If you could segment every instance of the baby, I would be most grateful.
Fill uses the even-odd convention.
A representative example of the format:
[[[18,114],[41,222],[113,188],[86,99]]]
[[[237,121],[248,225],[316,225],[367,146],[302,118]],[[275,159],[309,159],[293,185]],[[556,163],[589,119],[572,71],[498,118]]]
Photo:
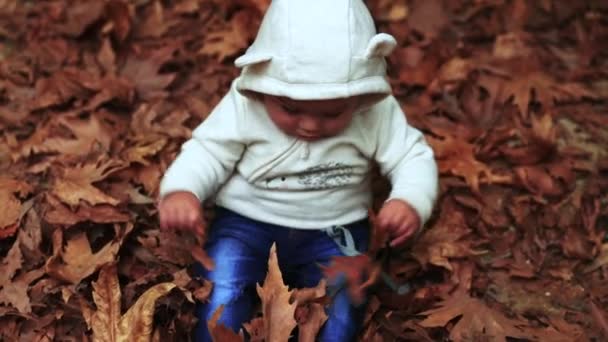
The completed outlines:
[[[225,96],[205,121],[197,127],[163,177],[160,188],[159,218],[162,229],[188,229],[203,234],[201,201],[212,197],[217,207],[216,216],[210,227],[205,248],[217,265],[212,272],[199,267],[200,275],[215,283],[209,301],[198,309],[197,341],[210,341],[206,322],[221,304],[225,306],[220,322],[237,331],[252,318],[256,284],[265,278],[269,248],[276,242],[279,262],[285,281],[293,287],[314,287],[323,276],[318,264],[328,264],[333,256],[344,255],[344,248],[327,232],[338,227],[360,252],[366,251],[369,238],[368,209],[371,204],[370,174],[374,161],[391,181],[392,191],[378,214],[378,227],[389,234],[391,246],[401,245],[419,229],[430,216],[437,193],[437,170],[432,151],[419,131],[409,125],[387,82],[385,58],[396,45],[394,38],[386,34],[376,34],[373,19],[362,0],[274,0],[267,11],[254,43],[235,63],[242,71]],[[327,309],[328,319],[319,335],[320,341],[352,341],[361,325],[365,307],[353,305],[345,290],[338,290]]]

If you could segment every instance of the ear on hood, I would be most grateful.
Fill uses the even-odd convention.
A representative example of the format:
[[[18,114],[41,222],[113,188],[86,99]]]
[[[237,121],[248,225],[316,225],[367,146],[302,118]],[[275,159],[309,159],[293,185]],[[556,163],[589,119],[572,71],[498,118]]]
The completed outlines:
[[[389,55],[393,51],[397,44],[397,43],[394,37],[385,33],[381,33],[377,34],[371,38],[366,49],[364,57],[368,59],[376,57],[385,57]]]
[[[235,66],[239,68],[242,68],[249,65],[261,63],[269,61],[272,59],[272,55],[268,54],[261,54],[252,53],[248,54],[245,54],[241,56],[234,61]]]

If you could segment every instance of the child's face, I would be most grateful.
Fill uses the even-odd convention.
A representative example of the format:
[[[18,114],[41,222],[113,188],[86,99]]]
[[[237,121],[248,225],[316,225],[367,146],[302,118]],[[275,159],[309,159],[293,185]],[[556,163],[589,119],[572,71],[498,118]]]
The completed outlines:
[[[263,101],[271,119],[277,127],[287,134],[308,141],[314,141],[330,137],[337,135],[347,128],[352,120],[353,114],[360,102],[356,97],[351,98],[320,100],[294,100],[290,98],[267,95],[263,95]]]

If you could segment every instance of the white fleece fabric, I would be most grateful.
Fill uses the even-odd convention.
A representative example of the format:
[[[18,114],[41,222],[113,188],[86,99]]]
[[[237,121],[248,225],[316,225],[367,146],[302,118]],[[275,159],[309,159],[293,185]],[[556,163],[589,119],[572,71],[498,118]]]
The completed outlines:
[[[233,82],[230,90],[205,121],[197,127],[161,180],[160,197],[176,191],[189,191],[202,200],[213,197],[217,204],[253,219],[278,225],[303,229],[321,229],[350,223],[365,218],[371,205],[370,172],[374,159],[393,184],[389,199],[402,199],[414,207],[424,223],[430,217],[437,194],[437,169],[432,150],[426,143],[420,131],[408,125],[406,118],[397,101],[390,93],[384,58],[395,46],[395,40],[389,35],[376,33],[372,18],[361,0],[274,0],[268,9],[255,42],[234,64],[243,68],[241,75]],[[312,142],[303,141],[282,132],[270,119],[263,103],[248,94],[252,91],[303,100],[341,98],[365,94],[384,94],[381,100],[364,106],[355,113],[349,126],[339,135]]]

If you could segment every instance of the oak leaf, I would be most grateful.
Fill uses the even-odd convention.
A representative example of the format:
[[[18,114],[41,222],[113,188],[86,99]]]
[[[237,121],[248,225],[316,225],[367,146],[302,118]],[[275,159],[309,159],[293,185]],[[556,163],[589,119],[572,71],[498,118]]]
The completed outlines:
[[[121,294],[115,264],[105,265],[100,271],[98,279],[92,283],[93,287],[93,299],[98,309],[92,314],[89,327],[93,332],[93,341],[106,342],[132,341],[143,342],[150,341],[153,332],[154,314],[156,300],[167,294],[176,286],[172,283],[161,283],[149,288],[125,314],[121,316]]]

